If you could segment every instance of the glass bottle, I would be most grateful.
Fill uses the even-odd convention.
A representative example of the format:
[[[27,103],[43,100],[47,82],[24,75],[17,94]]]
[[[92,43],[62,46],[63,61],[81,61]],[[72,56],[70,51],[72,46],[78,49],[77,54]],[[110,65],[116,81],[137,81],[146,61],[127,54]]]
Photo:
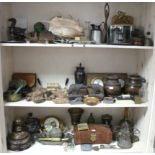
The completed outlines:
[[[88,118],[87,123],[95,123],[95,119],[92,112],[91,114],[90,112],[90,114]]]
[[[145,42],[145,46],[153,46],[153,42],[151,38],[151,34],[152,33],[148,32],[146,34]]]
[[[78,67],[77,66],[74,76],[75,74],[75,83],[78,84],[84,84],[85,82],[85,75],[84,66],[83,68],[81,62]]]
[[[85,40],[85,41],[89,41],[90,39],[90,21],[85,21],[84,30],[84,34],[85,38],[84,36]]]
[[[142,103],[143,103],[147,102],[148,98],[148,83],[146,82],[147,83],[143,83],[143,84],[139,91],[139,96],[141,97]]]
[[[128,124],[130,131],[133,127],[133,124],[131,120],[129,120],[129,108],[125,108],[124,110],[124,114],[123,118],[120,122],[120,124],[119,122],[120,127],[124,126],[125,123],[125,126],[127,122],[127,126]]]

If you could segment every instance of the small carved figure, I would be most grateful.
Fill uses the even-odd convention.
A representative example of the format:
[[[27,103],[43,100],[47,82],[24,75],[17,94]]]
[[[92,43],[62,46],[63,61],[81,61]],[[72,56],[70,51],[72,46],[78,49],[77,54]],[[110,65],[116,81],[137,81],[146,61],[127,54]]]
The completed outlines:
[[[11,18],[7,20],[11,23],[9,27],[8,28],[8,40],[11,41],[16,41],[19,42],[17,41],[25,42],[25,31],[26,29],[18,27],[16,27],[16,19],[15,18]]]

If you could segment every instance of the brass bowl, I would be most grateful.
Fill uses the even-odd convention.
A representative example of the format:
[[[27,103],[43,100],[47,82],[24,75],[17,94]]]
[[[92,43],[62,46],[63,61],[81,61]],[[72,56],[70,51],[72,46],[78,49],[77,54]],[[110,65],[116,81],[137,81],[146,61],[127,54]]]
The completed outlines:
[[[4,93],[4,99],[9,102],[16,102],[22,100],[22,94],[19,93],[15,94],[14,95],[13,91],[8,91]]]
[[[98,104],[99,103],[99,99],[96,97],[85,96],[83,101],[84,101],[85,104],[93,106]]]

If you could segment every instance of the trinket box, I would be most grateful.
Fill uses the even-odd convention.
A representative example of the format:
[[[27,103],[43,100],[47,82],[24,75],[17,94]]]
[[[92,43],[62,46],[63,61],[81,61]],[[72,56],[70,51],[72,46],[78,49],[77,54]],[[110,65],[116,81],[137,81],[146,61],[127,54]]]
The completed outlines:
[[[115,101],[116,101],[114,97],[105,97],[103,101],[103,103],[110,104],[115,103]]]
[[[81,150],[84,151],[91,151],[92,149],[92,144],[82,144],[81,146]]]

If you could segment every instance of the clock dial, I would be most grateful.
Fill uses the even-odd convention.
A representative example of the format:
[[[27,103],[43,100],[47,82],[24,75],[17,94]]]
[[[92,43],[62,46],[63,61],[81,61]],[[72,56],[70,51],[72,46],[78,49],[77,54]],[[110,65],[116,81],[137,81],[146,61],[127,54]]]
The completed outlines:
[[[93,79],[91,82],[91,84],[97,84],[103,87],[103,85],[104,85],[102,80],[100,79]]]
[[[47,132],[49,132],[54,128],[59,128],[59,122],[56,118],[52,117],[48,117],[44,122],[44,127]]]

